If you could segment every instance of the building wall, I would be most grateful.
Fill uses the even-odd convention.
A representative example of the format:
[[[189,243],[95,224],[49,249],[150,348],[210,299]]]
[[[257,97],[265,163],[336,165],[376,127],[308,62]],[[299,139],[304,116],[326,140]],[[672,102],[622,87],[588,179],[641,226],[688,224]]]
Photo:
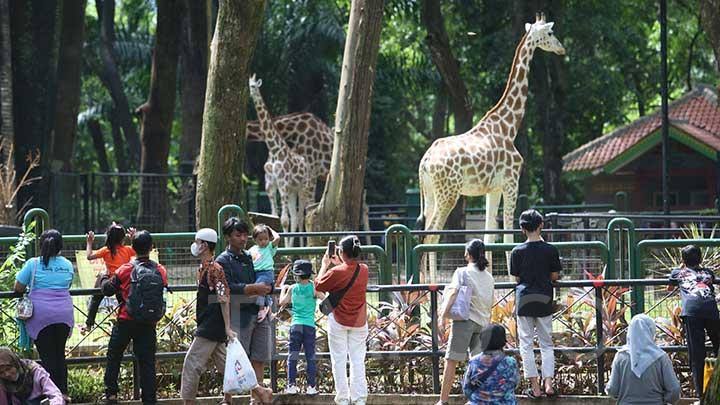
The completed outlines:
[[[628,192],[630,209],[634,211],[657,211],[662,209],[661,156],[661,148],[659,145],[611,175],[603,174],[586,177],[584,186],[587,203],[613,203],[616,191]],[[671,140],[670,147],[669,185],[670,191],[670,209],[679,211],[710,209],[715,207],[717,171],[715,162],[680,143]]]

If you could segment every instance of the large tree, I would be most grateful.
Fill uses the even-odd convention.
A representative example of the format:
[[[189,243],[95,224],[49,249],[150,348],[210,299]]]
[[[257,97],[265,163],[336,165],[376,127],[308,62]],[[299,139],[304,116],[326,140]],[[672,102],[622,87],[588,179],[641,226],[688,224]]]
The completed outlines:
[[[124,137],[128,150],[127,154],[131,163],[130,167],[136,168],[140,160],[141,153],[140,138],[132,118],[128,99],[123,86],[123,82],[118,65],[119,56],[115,50],[115,0],[95,0],[100,26],[100,36],[101,40],[100,53],[102,64],[99,76],[104,85],[108,90],[115,106],[114,112],[117,122],[123,130]]]
[[[12,108],[13,104],[12,81],[11,41],[10,36],[9,0],[0,0],[0,136],[6,141],[12,143],[14,139],[13,113]],[[5,161],[5,156],[1,156],[0,161]]]
[[[335,139],[329,176],[321,200],[316,209],[309,213],[308,228],[313,231],[360,228],[370,120],[371,105],[382,22],[384,0],[356,0],[352,3],[343,59],[337,106],[335,117]]]
[[[178,62],[181,8],[172,0],[157,0],[157,25],[152,63],[149,96],[148,100],[136,110],[141,114],[141,158],[140,171],[144,174],[161,174],[161,176],[143,176],[140,180],[140,199],[136,224],[146,226],[157,232],[163,231],[168,212],[167,195],[167,177],[162,176],[168,174],[168,161],[172,126],[176,94],[176,78]]]
[[[14,134],[22,134],[15,137],[15,165],[17,173],[25,173],[28,166],[26,158],[29,152],[41,151],[41,172],[45,171],[50,160],[50,151],[49,146],[55,111],[55,96],[59,32],[58,28],[59,2],[55,0],[44,1],[10,1],[12,61]],[[46,190],[44,182],[22,188],[18,194],[18,206],[22,207],[33,198],[33,205],[46,205],[47,193],[39,190]]]
[[[245,133],[248,91],[249,64],[256,45],[256,41],[264,16],[265,0],[246,0],[242,1],[220,1],[215,30],[211,44],[211,54],[203,118],[202,137],[196,198],[196,219],[197,227],[216,227],[216,211],[224,204],[244,202],[243,179],[243,170],[245,158]]]
[[[56,107],[54,119],[54,129],[52,143],[52,155],[51,170],[56,171],[70,171],[77,130],[77,118],[80,100],[82,55],[85,27],[85,0],[64,0],[62,6],[62,23],[57,71],[58,86],[56,96]]]
[[[202,121],[207,78],[208,50],[208,0],[185,0],[185,14],[183,18],[183,24],[181,46],[181,96],[182,132],[180,146],[180,173],[192,173],[200,148],[202,129]]]
[[[701,18],[702,25],[713,50],[715,58],[715,67],[717,72],[720,73],[720,0],[700,0]],[[720,88],[720,83],[718,83],[718,88]]]

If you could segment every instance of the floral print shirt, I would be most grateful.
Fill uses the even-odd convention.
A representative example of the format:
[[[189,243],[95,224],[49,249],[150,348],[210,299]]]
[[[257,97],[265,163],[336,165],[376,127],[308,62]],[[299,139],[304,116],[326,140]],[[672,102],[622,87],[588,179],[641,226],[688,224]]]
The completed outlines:
[[[517,362],[514,358],[499,351],[482,352],[469,360],[463,383],[463,391],[468,400],[468,404],[486,404],[509,405],[517,404],[515,389],[518,383],[519,377]],[[490,369],[496,364],[494,371]]]

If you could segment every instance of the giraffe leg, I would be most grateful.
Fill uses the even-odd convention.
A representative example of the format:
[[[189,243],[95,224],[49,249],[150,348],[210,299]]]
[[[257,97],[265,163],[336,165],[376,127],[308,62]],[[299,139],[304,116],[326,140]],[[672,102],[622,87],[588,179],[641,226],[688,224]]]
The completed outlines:
[[[503,227],[505,230],[509,230],[513,229],[514,215],[517,202],[518,184],[517,178],[507,184],[503,193]],[[511,251],[506,251],[506,265],[508,272],[508,276],[510,276],[510,257]],[[510,234],[506,234],[504,237],[504,243],[514,243],[514,235]]]
[[[290,214],[290,226],[291,232],[298,232],[298,202],[297,193],[291,193],[290,197],[288,201],[288,210]],[[294,243],[294,238],[290,238],[290,246],[294,246],[293,241]]]
[[[272,216],[278,216],[278,210],[276,197],[277,191],[277,187],[275,177],[273,173],[268,169],[268,163],[265,166],[265,190],[268,198],[270,202],[271,212]]]
[[[460,192],[452,190],[445,190],[441,193],[436,190],[431,194],[436,194],[433,196],[435,205],[431,213],[427,218],[426,229],[439,230],[443,230],[447,219],[458,200]],[[429,256],[429,278],[432,283],[437,282],[437,253],[431,252]],[[440,239],[440,235],[432,235],[425,240],[433,241],[430,243],[438,243]]]
[[[280,192],[281,206],[281,224],[283,228],[284,232],[292,232],[290,225],[289,199],[288,190],[282,188],[278,191]],[[287,240],[287,247],[293,247],[293,238],[289,237]]]
[[[493,230],[498,229],[497,222],[497,215],[501,196],[501,192],[491,192],[486,195],[486,207],[485,230]],[[495,242],[497,234],[488,234],[486,233],[484,237],[484,242],[486,245]],[[492,273],[492,253],[487,250],[486,257],[489,262],[488,268]]]

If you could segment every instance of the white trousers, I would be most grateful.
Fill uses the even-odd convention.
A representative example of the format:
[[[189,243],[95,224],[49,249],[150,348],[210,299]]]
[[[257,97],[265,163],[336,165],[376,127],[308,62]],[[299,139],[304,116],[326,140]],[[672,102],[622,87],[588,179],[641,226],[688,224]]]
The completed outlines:
[[[339,324],[331,314],[328,318],[328,340],[336,394],[335,403],[341,403],[349,400],[353,402],[360,400],[366,400],[368,393],[365,371],[366,342],[368,334],[367,324],[361,327],[349,327]],[[347,368],[348,357],[350,364],[350,383],[348,383]]]
[[[550,378],[554,377],[554,371],[555,363],[552,336],[552,315],[544,317],[533,317],[517,316],[517,331],[519,339],[519,351],[522,359],[524,376],[526,378],[539,377],[534,352],[534,336],[537,334],[541,354],[542,368],[542,378]]]

